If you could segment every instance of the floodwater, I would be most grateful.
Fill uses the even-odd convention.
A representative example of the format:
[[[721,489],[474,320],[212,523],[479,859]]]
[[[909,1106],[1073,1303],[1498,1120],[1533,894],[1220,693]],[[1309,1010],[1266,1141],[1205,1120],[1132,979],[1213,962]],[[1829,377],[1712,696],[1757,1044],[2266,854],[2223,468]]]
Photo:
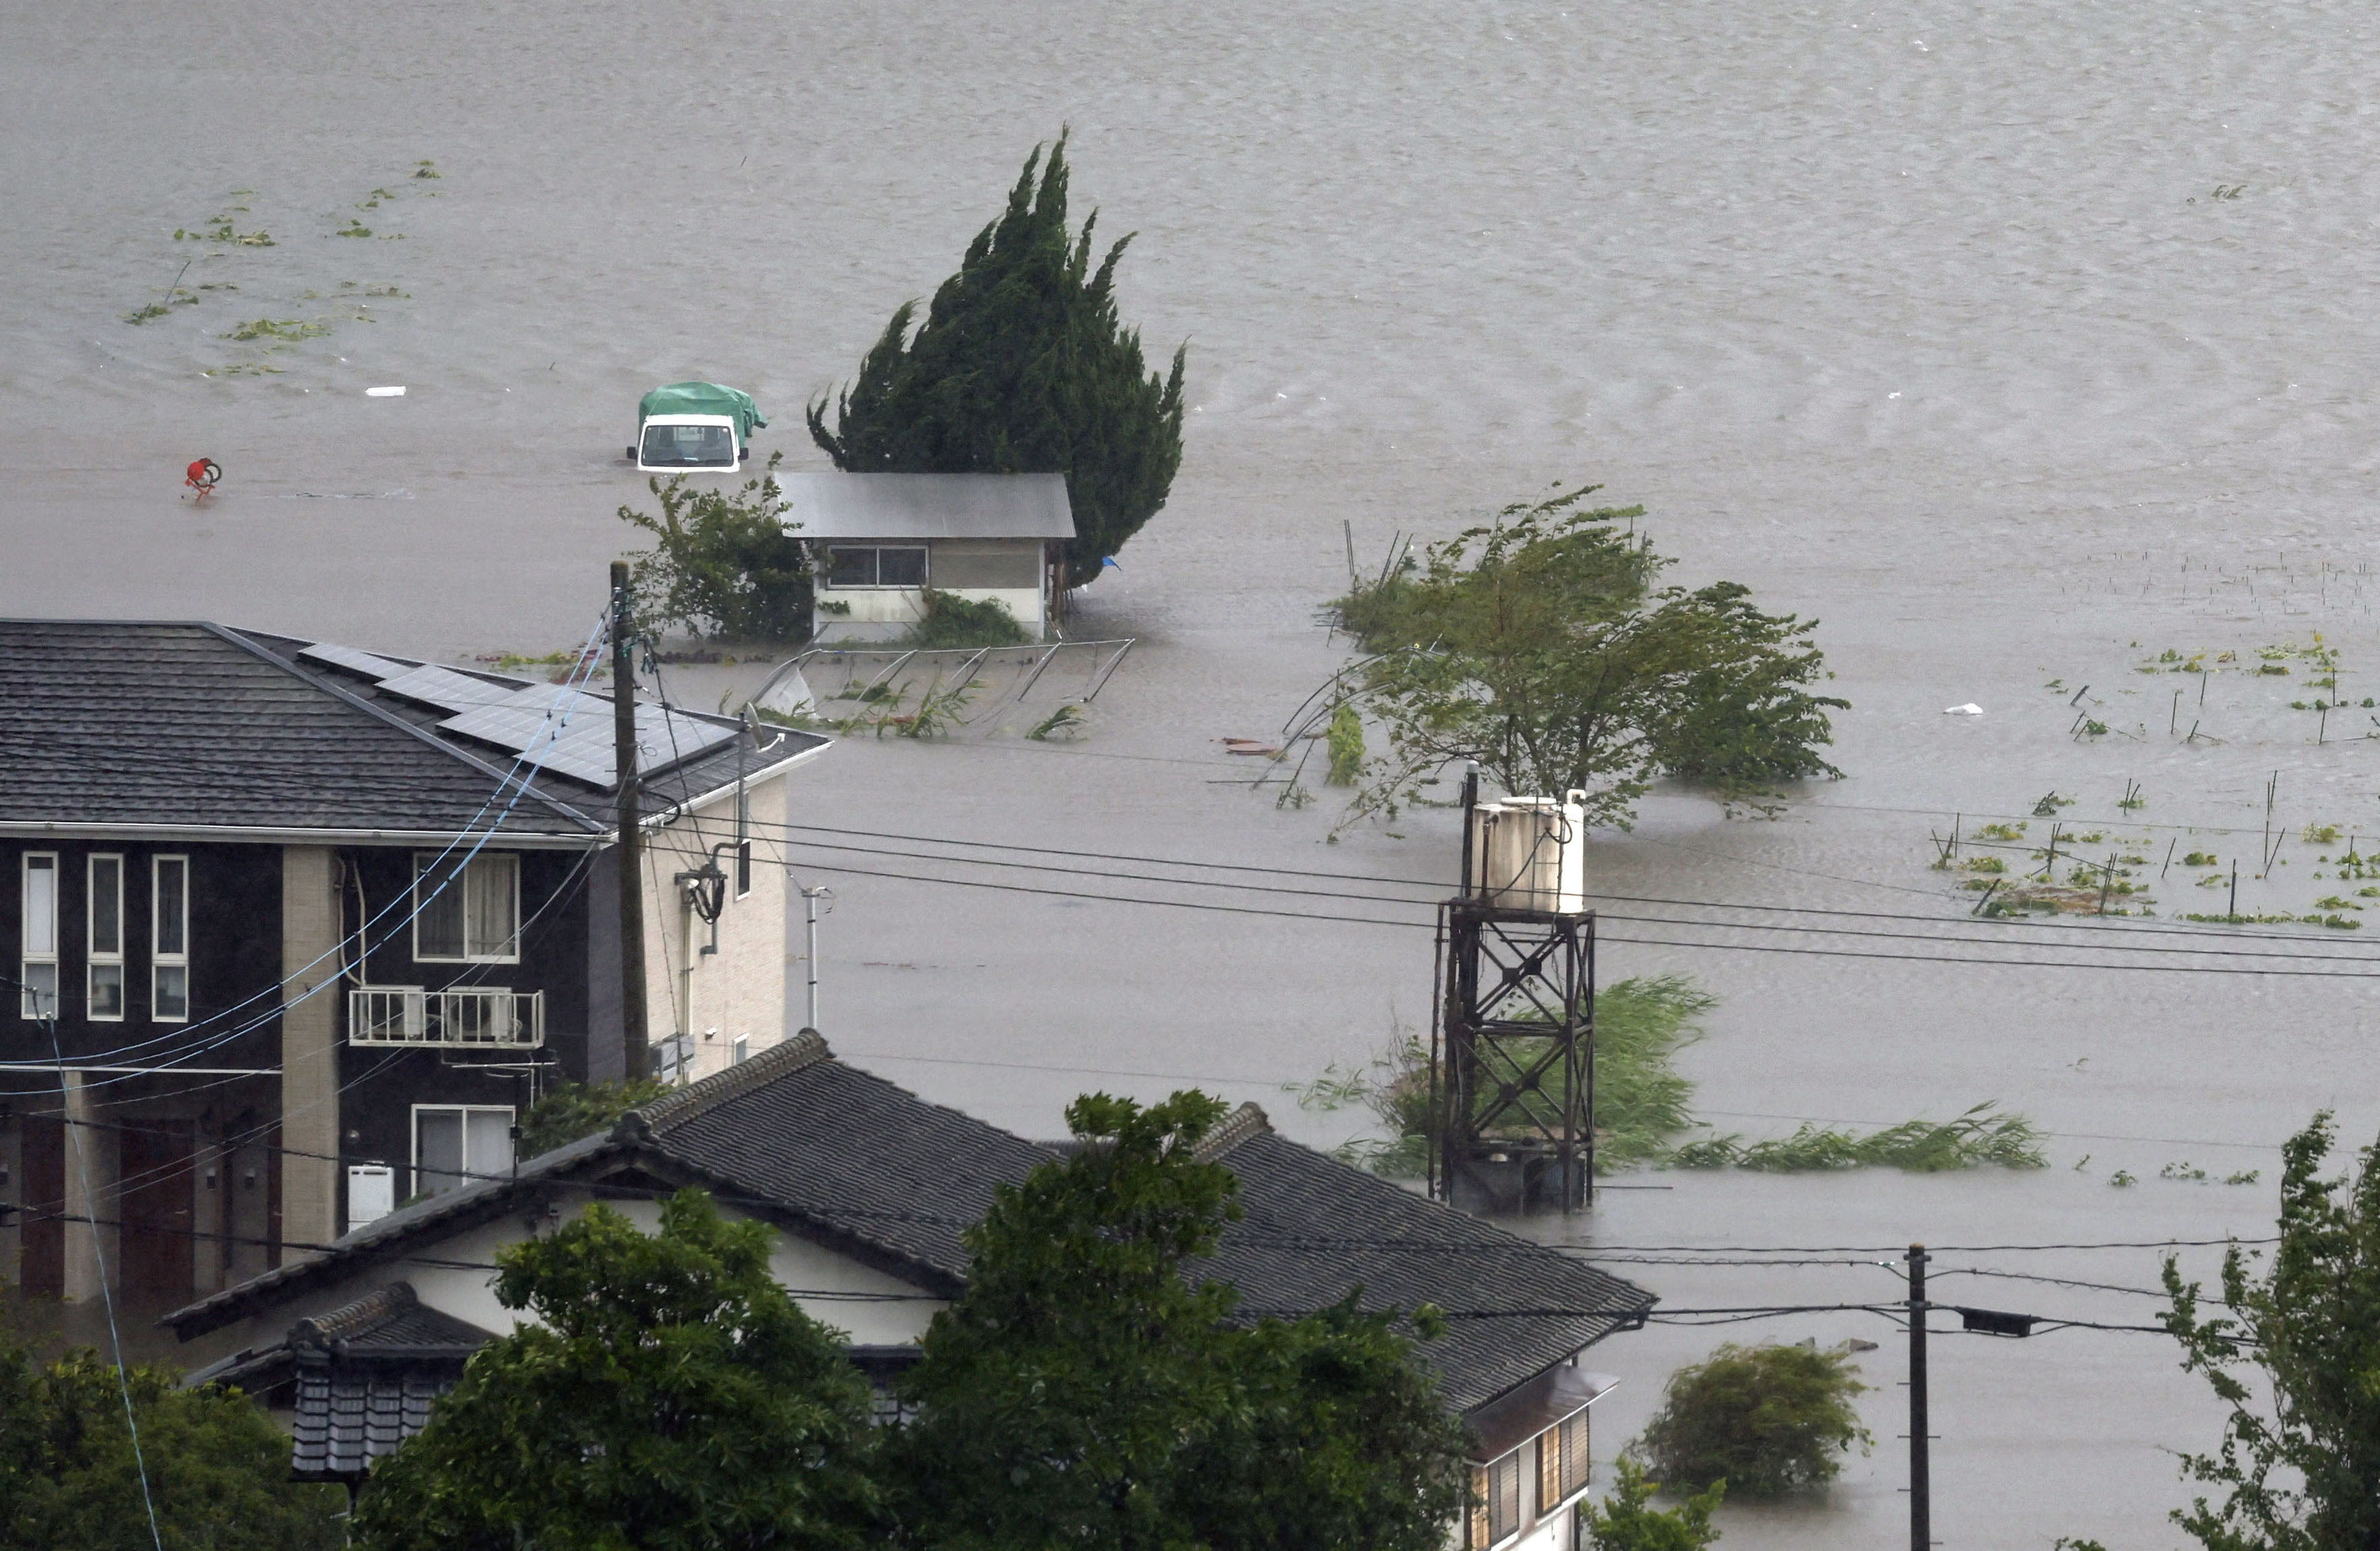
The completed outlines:
[[[0,6],[0,611],[205,618],[431,654],[553,650],[587,634],[636,484],[616,459],[641,389],[690,375],[753,388],[792,467],[814,467],[798,406],[847,374],[892,307],[943,277],[1035,140],[1072,125],[1077,207],[1139,236],[1123,270],[1124,309],[1160,351],[1191,341],[1189,447],[1172,502],[1086,600],[1080,628],[1141,639],[1076,745],[849,740],[804,776],[805,823],[1073,851],[1008,860],[1181,878],[1133,856],[1442,882],[1453,869],[1443,814],[1326,842],[1337,802],[1281,810],[1215,739],[1267,735],[1342,655],[1312,620],[1360,554],[1582,478],[1633,503],[1683,581],[1732,577],[1824,624],[1844,771],[1767,822],[1661,793],[1634,832],[1597,838],[1593,876],[1609,894],[1883,913],[1942,924],[1776,915],[1792,925],[1982,933],[1926,837],[2031,816],[2056,791],[2065,829],[2141,854],[2159,917],[2228,906],[2196,881],[2240,864],[2240,912],[2301,915],[2363,884],[2325,880],[2309,824],[2380,830],[2371,711],[2304,712],[2308,664],[2261,676],[2257,649],[2324,639],[2342,652],[2338,698],[2380,690],[2366,545],[2374,476],[2380,34],[2350,4],[1421,6],[1415,4],[602,6],[29,5]],[[2322,964],[2182,955],[2159,974],[1746,951],[1758,946],[1905,953],[1891,940],[1606,923],[1603,975],[1688,972],[1725,999],[1684,1062],[1715,1124],[1761,1136],[1813,1118],[1874,1125],[1996,1099],[2048,1131],[2048,1170],[1927,1177],[1646,1173],[1547,1236],[1597,1246],[1825,1247],[1837,1266],[1620,1265],[1678,1310],[1875,1302],[1894,1294],[1890,1247],[2203,1240],[2268,1227],[2279,1140],[2325,1105],[2358,1142],[2374,1133],[2369,993],[2354,979],[2206,972]],[[822,1021],[837,1048],[939,1100],[1042,1134],[1087,1085],[1152,1095],[1194,1079],[1327,1145],[1358,1121],[1301,1112],[1281,1086],[1364,1058],[1428,1006],[1427,930],[1093,902],[1066,891],[1426,922],[1427,909],[964,866],[793,849],[804,878],[831,881]],[[1945,1336],[1935,1353],[1935,1537],[1949,1547],[2176,1545],[2174,1449],[2211,1445],[2219,1414],[2155,1335],[2074,1328],[2018,1343]],[[1833,1313],[1617,1337],[1593,1358],[1626,1381],[1598,1414],[1605,1456],[1650,1413],[1665,1374],[1724,1339],[1865,1339],[1873,1452],[1815,1503],[1726,1512],[1730,1545],[1864,1547],[1905,1544],[1898,1332],[1877,1315]],[[2154,1298],[2055,1283],[1959,1277],[1940,1299],[2136,1326]],[[1945,1252],[1937,1267],[2152,1287],[2153,1250]],[[227,475],[205,510],[176,501],[180,467],[209,454]],[[1233,879],[1413,900],[1427,890],[1235,874]],[[2358,955],[2355,935],[2299,925],[2291,951]],[[2008,958],[2105,962],[2038,931]],[[1059,893],[1005,892],[864,875],[962,876]],[[2224,672],[2137,673],[2168,648]],[[198,300],[128,325],[177,280]]]

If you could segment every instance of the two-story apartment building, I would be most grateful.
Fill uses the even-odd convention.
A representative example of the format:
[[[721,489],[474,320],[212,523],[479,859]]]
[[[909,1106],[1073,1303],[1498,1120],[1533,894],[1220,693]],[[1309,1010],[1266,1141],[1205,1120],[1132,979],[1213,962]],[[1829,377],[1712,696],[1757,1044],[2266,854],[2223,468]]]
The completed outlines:
[[[752,828],[786,819],[787,773],[826,744],[815,735],[640,703],[637,715],[646,855],[639,879],[619,876],[612,700],[579,676],[553,685],[198,623],[0,621],[0,1277],[36,1295],[91,1297],[104,1267],[117,1291],[174,1305],[312,1253],[400,1204],[511,1169],[516,1116],[556,1082],[615,1079],[624,1069],[617,890],[643,891],[648,1024],[663,1070],[689,1079],[720,1071],[783,1036],[786,882]]]

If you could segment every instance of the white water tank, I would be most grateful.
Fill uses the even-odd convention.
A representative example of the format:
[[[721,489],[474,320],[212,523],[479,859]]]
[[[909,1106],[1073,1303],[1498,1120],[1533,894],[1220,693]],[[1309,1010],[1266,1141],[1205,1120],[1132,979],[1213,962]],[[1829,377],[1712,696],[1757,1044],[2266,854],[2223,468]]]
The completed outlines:
[[[351,1233],[369,1223],[390,1214],[395,1208],[394,1169],[385,1165],[349,1165],[346,1170],[347,1189],[346,1231]]]
[[[1494,908],[1555,914],[1584,914],[1585,823],[1580,792],[1572,792],[1564,800],[1548,797],[1509,797],[1475,805],[1470,811],[1470,875],[1465,892]]]

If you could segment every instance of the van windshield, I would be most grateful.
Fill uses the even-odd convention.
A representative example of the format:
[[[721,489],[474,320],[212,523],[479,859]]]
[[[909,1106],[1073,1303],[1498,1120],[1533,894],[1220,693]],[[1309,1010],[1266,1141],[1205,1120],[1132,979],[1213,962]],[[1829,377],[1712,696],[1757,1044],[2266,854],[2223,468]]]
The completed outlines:
[[[659,425],[646,427],[639,462],[650,467],[734,467],[737,460],[730,428],[719,425]]]

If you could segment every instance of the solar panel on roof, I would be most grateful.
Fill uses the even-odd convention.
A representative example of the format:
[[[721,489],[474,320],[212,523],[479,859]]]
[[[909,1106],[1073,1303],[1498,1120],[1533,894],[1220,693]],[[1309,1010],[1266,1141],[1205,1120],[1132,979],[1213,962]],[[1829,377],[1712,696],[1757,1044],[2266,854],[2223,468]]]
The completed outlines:
[[[423,666],[383,680],[379,686],[382,692],[446,710],[459,712],[479,707],[509,703],[521,691],[517,685],[496,685],[441,667]]]
[[[299,655],[301,659],[344,669],[381,682],[411,672],[412,665],[351,648],[330,643],[317,643],[301,648]]]
[[[535,761],[542,769],[606,788],[616,782],[612,706],[608,697],[574,693],[561,685],[528,685],[509,693],[502,702],[475,706],[437,724],[442,731],[486,743]],[[641,701],[636,708],[639,768],[649,770],[667,767],[735,740],[738,730]]]

